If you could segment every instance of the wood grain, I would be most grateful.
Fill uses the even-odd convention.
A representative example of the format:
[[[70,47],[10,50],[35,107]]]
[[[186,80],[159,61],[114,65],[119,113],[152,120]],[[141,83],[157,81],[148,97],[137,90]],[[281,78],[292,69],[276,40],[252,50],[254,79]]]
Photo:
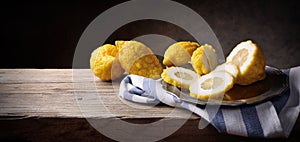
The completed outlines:
[[[58,117],[62,118],[67,117],[74,117],[79,118],[88,117],[106,118],[110,117],[123,118],[153,118],[174,117],[179,117],[189,115],[190,113],[184,110],[168,107],[164,105],[150,106],[132,103],[119,98],[118,93],[119,80],[112,82],[105,82],[95,78],[89,69],[18,69],[2,69],[0,72],[0,116],[6,119],[10,117],[15,119],[18,117]],[[192,115],[191,119],[199,119],[199,117]],[[173,116],[168,114],[173,111],[177,111]]]
[[[257,141],[257,139],[236,136],[218,133],[211,125],[202,130],[198,129],[198,123],[201,118],[183,109],[177,109],[161,104],[152,106],[133,103],[124,100],[118,97],[118,83],[120,80],[113,82],[103,82],[93,76],[89,69],[0,69],[0,140],[35,141],[114,141],[99,133],[90,123],[91,120],[96,120],[102,122],[118,120],[128,121],[127,122],[140,124],[155,122],[165,118],[166,127],[175,122],[188,118],[188,121],[176,132],[161,141],[222,141],[226,140],[231,141]],[[291,141],[296,140],[297,133],[300,133],[299,119],[289,139],[269,139],[268,141]]]

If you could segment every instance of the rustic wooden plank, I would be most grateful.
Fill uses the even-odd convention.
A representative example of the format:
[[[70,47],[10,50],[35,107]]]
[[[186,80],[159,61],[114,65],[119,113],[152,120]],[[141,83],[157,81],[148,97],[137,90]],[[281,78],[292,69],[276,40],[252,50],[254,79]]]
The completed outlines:
[[[98,79],[93,77],[92,72],[88,69],[76,69],[75,71],[72,69],[0,69],[0,83],[6,83],[4,84],[13,83],[24,83],[37,82],[35,83],[44,82],[74,82],[73,79],[73,71],[75,75],[79,74],[81,78],[81,82],[86,80],[89,81],[93,81],[93,79],[98,80]]]
[[[166,122],[171,121],[179,121],[188,118],[188,121],[175,133],[160,141],[222,141],[225,139],[231,141],[258,141],[255,139],[242,137],[223,134],[220,134],[210,125],[201,131],[197,128],[200,118],[183,109],[175,109],[162,104],[158,104],[154,106],[145,105],[129,102],[118,97],[118,87],[118,82],[103,82],[93,76],[89,69],[0,69],[0,140],[53,141],[113,141],[97,131],[86,120],[94,120],[101,121],[121,119],[121,120],[139,124],[154,122],[163,118],[168,118]],[[289,139],[268,139],[268,141],[295,141],[297,135],[300,131],[300,120],[298,119],[295,127]]]
[[[168,117],[181,118],[191,114],[190,112],[180,109],[175,109],[164,105],[150,106],[128,102],[118,97],[118,82],[103,82],[93,76],[89,69],[18,69],[0,69],[0,116],[5,119],[10,117],[14,119],[28,117],[43,117],[80,118],[87,117],[108,118],[112,117],[121,118],[159,118]],[[196,119],[200,117],[193,115],[191,119]],[[170,114],[174,109],[176,113]]]

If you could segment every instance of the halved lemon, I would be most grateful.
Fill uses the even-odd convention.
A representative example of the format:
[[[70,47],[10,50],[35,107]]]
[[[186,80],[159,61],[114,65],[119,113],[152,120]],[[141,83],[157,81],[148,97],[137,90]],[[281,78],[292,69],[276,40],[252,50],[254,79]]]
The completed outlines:
[[[218,57],[216,53],[214,48],[211,45],[205,44],[193,52],[191,59],[191,63],[195,71],[200,75],[206,74],[215,69],[218,64]]]
[[[224,63],[220,65],[219,65],[212,71],[215,72],[224,71],[229,73],[230,74],[235,78],[237,78],[237,77],[239,73],[238,67],[236,65],[229,62],[228,63]]]
[[[266,63],[264,55],[261,49],[254,43],[250,40],[244,42],[242,42],[235,47],[231,52],[228,57],[227,56],[226,62],[230,62],[234,64],[238,67],[239,71],[239,73],[236,79],[236,83],[242,85],[248,85],[254,82],[264,79],[266,75],[265,72],[265,67]]]
[[[202,99],[207,99],[211,98],[216,99],[220,98],[221,100],[224,96],[225,92],[229,90],[233,87],[234,83],[234,79],[233,78],[229,73],[220,71],[222,72],[212,72],[208,74],[202,76],[190,85],[190,89],[189,87],[190,92],[190,96]]]
[[[180,66],[188,63],[191,59],[191,57],[193,53],[200,45],[199,44],[195,42],[185,41],[179,41],[181,42],[177,42],[168,47],[168,48],[165,52],[164,57],[163,64],[167,66]]]
[[[199,76],[193,71],[185,68],[179,67],[170,67],[166,69],[165,69],[161,75],[162,79],[166,82],[173,85],[174,86],[181,88],[189,88],[190,84],[194,82]]]

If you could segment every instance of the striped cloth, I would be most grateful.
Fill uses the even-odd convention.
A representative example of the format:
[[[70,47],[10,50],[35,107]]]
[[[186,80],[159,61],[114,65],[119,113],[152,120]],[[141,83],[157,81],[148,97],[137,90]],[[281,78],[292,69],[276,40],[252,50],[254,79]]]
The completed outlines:
[[[181,107],[191,111],[205,119],[213,125],[219,132],[242,136],[249,137],[263,137],[267,138],[276,137],[288,137],[298,117],[300,107],[299,103],[300,81],[300,67],[283,70],[289,77],[289,89],[283,93],[280,97],[275,97],[268,101],[253,105],[245,105],[237,107],[231,107],[221,106],[216,113],[210,112],[210,110],[198,107],[194,104],[183,101],[179,98],[171,93],[162,89],[161,85],[159,81],[135,75],[129,75],[122,80],[119,93],[120,97],[133,102],[149,104],[156,104],[161,102],[173,107]]]

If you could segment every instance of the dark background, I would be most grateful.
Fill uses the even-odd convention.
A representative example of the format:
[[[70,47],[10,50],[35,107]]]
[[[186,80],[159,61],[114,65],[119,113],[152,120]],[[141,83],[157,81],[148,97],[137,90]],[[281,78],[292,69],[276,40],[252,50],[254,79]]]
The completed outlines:
[[[1,35],[0,68],[72,68],[73,55],[78,41],[81,35],[90,22],[107,9],[124,1],[116,0],[112,1],[104,0],[96,1],[76,1],[68,3],[55,2],[51,1],[23,2],[17,2],[1,3],[0,7],[1,19],[0,25]],[[261,47],[265,54],[268,65],[274,66],[280,68],[287,68],[300,65],[300,49],[299,45],[300,37],[299,29],[300,21],[300,7],[296,0],[283,0],[279,1],[271,0],[191,0],[175,0],[194,10],[202,16],[212,28],[222,45],[225,56],[229,53],[236,44],[247,39],[252,39]],[[139,35],[153,33],[166,35],[176,40],[192,40],[190,35],[186,33],[176,26],[166,23],[153,20],[139,21],[125,25],[115,32],[107,39],[107,43],[113,42],[116,39],[131,39]]]

